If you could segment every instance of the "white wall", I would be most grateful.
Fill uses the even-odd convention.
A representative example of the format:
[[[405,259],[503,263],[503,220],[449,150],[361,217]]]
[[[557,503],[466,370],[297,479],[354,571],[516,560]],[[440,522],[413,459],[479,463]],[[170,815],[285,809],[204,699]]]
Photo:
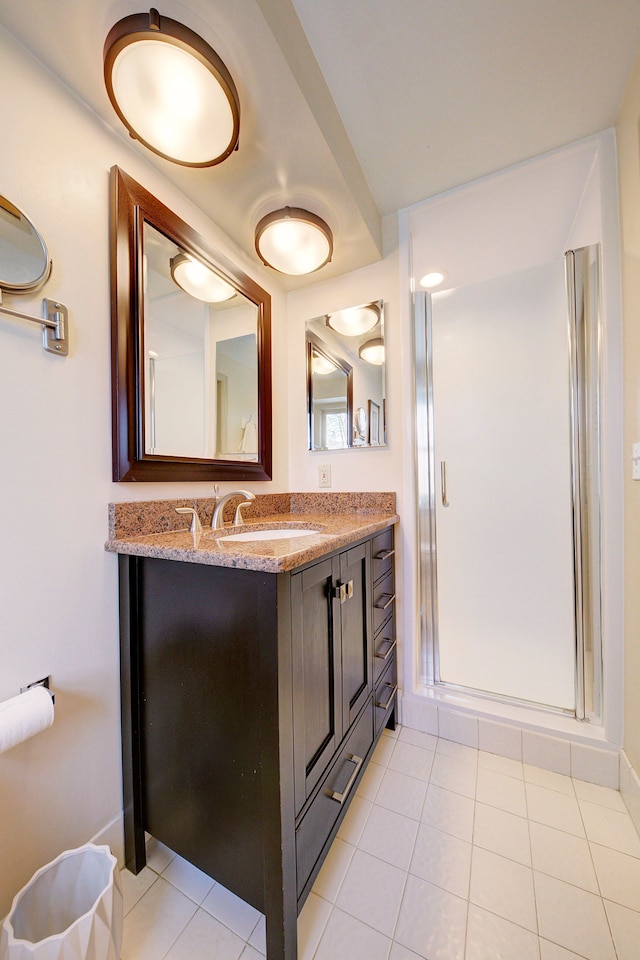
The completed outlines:
[[[43,292],[31,297],[5,297],[5,306],[39,316],[42,296],[58,298],[69,307],[71,354],[63,359],[42,351],[40,328],[0,316],[0,489],[3,507],[0,582],[0,701],[17,694],[21,685],[50,673],[57,695],[54,727],[0,757],[0,917],[8,910],[11,898],[36,869],[63,849],[90,839],[118,816],[121,809],[118,661],[117,560],[104,552],[108,501],[208,495],[210,484],[111,484],[110,331],[108,172],[117,163],[273,294],[274,482],[250,485],[257,492],[287,489],[287,406],[284,298],[271,276],[252,268],[215,226],[125,140],[117,138],[0,28],[0,115],[2,119],[0,191],[25,211],[45,237],[54,263],[52,278]]]

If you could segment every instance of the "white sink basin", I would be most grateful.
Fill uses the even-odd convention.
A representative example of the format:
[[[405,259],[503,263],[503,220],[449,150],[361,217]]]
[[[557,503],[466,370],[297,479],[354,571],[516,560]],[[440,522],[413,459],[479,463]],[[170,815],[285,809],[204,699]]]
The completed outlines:
[[[221,542],[239,542],[260,541],[282,539],[289,539],[313,535],[319,533],[318,529],[296,528],[278,528],[276,529],[264,529],[233,534],[216,538]]]

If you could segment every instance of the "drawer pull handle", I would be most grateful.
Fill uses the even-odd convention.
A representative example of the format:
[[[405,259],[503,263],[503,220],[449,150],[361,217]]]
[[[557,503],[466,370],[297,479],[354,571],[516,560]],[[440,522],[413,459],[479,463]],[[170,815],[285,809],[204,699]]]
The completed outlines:
[[[375,555],[373,559],[382,561],[386,560],[395,555],[395,549],[389,549]]]
[[[388,608],[391,603],[395,600],[395,593],[391,594],[383,593],[378,599],[380,600],[375,604],[375,608],[384,610]],[[386,602],[382,602],[386,597]]]
[[[394,685],[388,684],[383,685],[391,688],[391,692],[385,704],[376,699],[376,707],[386,710],[390,705],[397,691],[397,684]]]
[[[340,604],[344,604],[346,600],[352,598],[354,593],[353,580],[337,585],[333,590],[333,597],[340,600]]]
[[[342,805],[346,799],[354,783],[364,759],[355,755],[345,758],[345,763],[354,763],[354,768],[345,786],[341,792],[335,790],[330,794],[331,798]]]
[[[392,640],[384,638],[382,642],[390,644],[385,653],[381,653],[378,651],[375,652],[375,657],[384,661],[386,661],[394,650],[397,643],[397,639]]]

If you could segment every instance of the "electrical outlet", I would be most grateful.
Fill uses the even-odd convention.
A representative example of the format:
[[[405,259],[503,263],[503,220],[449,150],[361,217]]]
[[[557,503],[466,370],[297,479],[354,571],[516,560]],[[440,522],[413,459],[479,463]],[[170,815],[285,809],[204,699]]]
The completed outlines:
[[[319,466],[319,488],[331,488],[331,466],[327,464]]]

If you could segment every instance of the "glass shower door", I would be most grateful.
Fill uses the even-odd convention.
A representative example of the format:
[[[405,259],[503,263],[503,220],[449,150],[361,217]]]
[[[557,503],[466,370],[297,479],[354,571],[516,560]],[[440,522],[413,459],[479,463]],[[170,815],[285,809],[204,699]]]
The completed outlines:
[[[574,713],[597,712],[599,646],[598,339],[597,291],[585,296],[584,278],[597,273],[597,248],[574,251],[582,276],[572,273],[574,253],[569,254],[568,286],[561,261],[437,294],[418,296],[416,306],[417,437],[420,502],[422,659],[423,679],[513,700],[526,701]],[[567,286],[575,319],[567,336]]]

